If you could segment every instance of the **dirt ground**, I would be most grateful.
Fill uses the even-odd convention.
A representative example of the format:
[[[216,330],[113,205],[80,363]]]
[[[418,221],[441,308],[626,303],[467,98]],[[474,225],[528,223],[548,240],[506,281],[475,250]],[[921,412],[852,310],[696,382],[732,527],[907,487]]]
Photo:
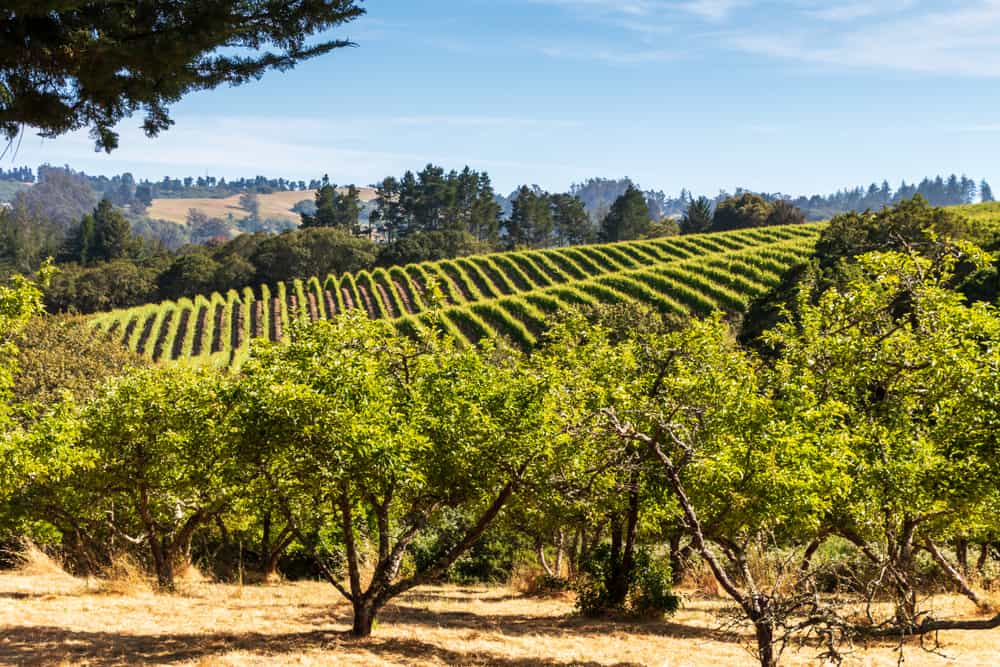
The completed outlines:
[[[696,667],[755,664],[744,645],[749,636],[731,637],[719,631],[722,602],[688,592],[683,609],[667,621],[637,623],[588,620],[573,615],[571,598],[529,598],[505,588],[427,587],[403,596],[383,612],[372,638],[358,641],[347,636],[350,609],[330,586],[321,582],[247,586],[187,582],[177,595],[157,595],[140,587],[112,593],[95,583],[58,575],[0,574],[0,665],[112,665],[157,664],[210,666],[233,665],[365,665],[617,666]],[[904,649],[905,666],[1000,665],[1000,631],[943,633],[941,656],[928,653],[915,644]],[[899,654],[889,645],[857,649],[846,664],[885,667],[898,664]],[[783,665],[817,664],[815,647],[785,654]],[[942,603],[970,612],[963,601],[943,598]]]

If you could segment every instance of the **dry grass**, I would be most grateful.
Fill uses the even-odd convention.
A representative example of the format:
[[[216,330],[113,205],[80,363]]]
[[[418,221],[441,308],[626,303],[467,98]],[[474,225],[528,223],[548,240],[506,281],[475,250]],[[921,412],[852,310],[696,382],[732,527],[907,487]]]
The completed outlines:
[[[544,665],[639,665],[705,667],[755,664],[740,642],[717,632],[723,602],[689,591],[686,607],[667,622],[605,622],[573,617],[571,597],[526,598],[506,588],[428,587],[403,596],[383,612],[373,638],[355,641],[348,636],[349,608],[327,584],[305,582],[258,586],[187,583],[179,595],[160,595],[138,589],[127,595],[108,595],[66,576],[22,572],[0,573],[0,664],[33,665],[67,664],[78,665],[164,664],[201,666],[243,665]],[[915,646],[906,648],[906,665],[997,665],[1000,654],[1000,632],[943,633],[943,651],[950,659],[925,653]],[[889,645],[856,652],[847,664],[869,666],[896,665],[898,656]],[[814,664],[812,648],[786,655],[785,665]],[[965,601],[943,596],[937,603],[970,614]]]
[[[231,213],[237,221],[247,217],[248,212],[239,205],[239,194],[223,199],[211,198],[155,199],[148,209],[148,215],[152,218],[186,224],[188,212],[191,208],[201,211],[210,217],[225,218]],[[258,196],[261,218],[288,220],[297,223],[301,218],[290,209],[299,201],[315,199],[315,190],[297,191],[278,192]],[[367,202],[375,197],[375,191],[370,188],[359,188],[362,202]]]
[[[38,547],[35,543],[28,539],[24,539],[20,547],[13,555],[17,573],[24,576],[46,578],[54,580],[73,580],[72,576],[67,573],[60,562]]]

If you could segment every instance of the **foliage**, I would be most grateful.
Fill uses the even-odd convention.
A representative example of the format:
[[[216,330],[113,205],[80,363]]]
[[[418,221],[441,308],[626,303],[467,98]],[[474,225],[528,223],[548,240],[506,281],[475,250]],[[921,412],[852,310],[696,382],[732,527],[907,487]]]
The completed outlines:
[[[307,39],[350,21],[364,13],[352,0],[325,2],[302,0],[277,4],[265,2],[147,2],[126,5],[97,0],[75,0],[52,7],[25,0],[8,5],[9,11],[0,22],[3,47],[0,51],[0,130],[12,142],[26,125],[38,128],[42,136],[53,137],[88,127],[98,148],[109,152],[118,146],[118,135],[112,130],[117,123],[140,109],[145,112],[143,130],[153,137],[173,124],[166,108],[189,92],[258,79],[270,69],[286,70],[300,62],[352,44],[335,38],[311,43]]]
[[[642,193],[633,186],[629,186],[627,190],[612,204],[611,208],[601,224],[601,238],[610,242],[626,241],[640,239],[648,235],[651,222],[649,210]]]
[[[488,174],[474,171],[467,167],[460,172],[445,172],[443,168],[429,164],[417,174],[408,171],[399,179],[391,177],[384,179],[377,188],[376,210],[372,212],[370,219],[389,244],[412,233],[445,231],[466,232],[481,241],[496,241],[501,210],[497,202]]]
[[[771,203],[770,210],[764,224],[770,226],[779,225],[803,224],[806,219],[805,214],[797,207],[785,199],[779,199]]]
[[[508,242],[514,247],[546,247],[549,243],[554,230],[554,225],[551,208],[548,196],[544,193],[537,192],[524,185],[513,200],[511,217],[506,226],[506,230]]]
[[[70,482],[80,491],[91,492],[94,505],[120,508],[114,529],[121,539],[133,534],[141,534],[160,587],[173,588],[175,569],[189,553],[194,531],[222,511],[247,475],[239,468],[229,446],[226,393],[228,380],[219,374],[178,369],[141,369],[117,381],[87,407],[81,416],[80,445],[93,450],[100,465]]]
[[[809,289],[812,303],[827,289],[833,286],[841,287],[858,275],[857,257],[869,252],[899,252],[910,253],[936,260],[952,251],[952,241],[975,240],[991,246],[996,243],[994,228],[989,224],[971,220],[966,211],[931,207],[920,195],[878,212],[848,213],[835,217],[822,231],[808,266],[792,267],[782,278],[781,284],[772,292],[762,296],[752,304],[744,321],[741,339],[750,342],[757,340],[763,331],[798,311],[800,290]],[[956,265],[955,286],[960,286],[965,294],[977,300],[994,301],[1000,294],[996,268],[968,265]]]
[[[351,315],[298,329],[289,344],[278,347],[258,346],[244,370],[238,419],[245,463],[265,475],[302,543],[310,545],[331,582],[354,606],[354,634],[369,635],[376,614],[388,600],[412,587],[437,578],[477,541],[521,485],[552,456],[557,445],[544,375],[527,369],[521,357],[506,349],[459,349],[449,340],[433,336],[414,341],[399,335],[388,324]],[[401,578],[404,555],[417,537],[438,524],[448,508],[465,511],[469,519],[435,561]],[[372,579],[366,588],[360,580],[361,542],[366,536],[378,546]],[[337,555],[334,562],[322,558],[321,540]],[[345,568],[349,585],[339,583]]]
[[[850,448],[856,471],[850,495],[825,518],[832,531],[853,542],[890,577],[878,586],[896,601],[895,623],[901,632],[913,632],[922,613],[917,606],[915,549],[921,546],[934,553],[937,542],[955,537],[954,529],[968,530],[982,512],[990,512],[998,479],[997,400],[1000,317],[995,308],[984,303],[965,304],[962,295],[950,289],[954,268],[964,261],[982,265],[987,258],[974,245],[944,243],[935,259],[900,253],[871,253],[858,258],[861,272],[842,287],[826,290],[814,306],[803,293],[795,321],[779,324],[764,340],[783,351],[774,371],[784,386],[792,386],[817,409],[837,414],[843,440]],[[959,574],[955,584],[979,603]]]
[[[126,257],[136,249],[130,224],[120,212],[114,208],[110,201],[105,198],[100,201],[92,213],[84,216],[77,229],[68,240],[67,255],[84,266],[100,261],[115,261]]]
[[[117,308],[125,308],[147,303],[156,298],[158,294],[156,282],[158,272],[155,267],[145,267],[128,260],[118,260],[87,268],[76,265],[64,265],[52,281],[51,287],[45,294],[46,309],[50,312],[72,312],[89,313]]]
[[[932,207],[923,197],[917,196],[912,199],[901,202],[896,206],[876,212],[848,213],[833,218],[821,234],[815,252],[822,265],[829,266],[844,258],[851,258],[873,251],[897,250],[932,255],[940,246],[940,239],[964,240],[970,237],[972,231],[967,220],[961,215],[946,209]]]
[[[341,192],[335,184],[331,184],[325,176],[322,185],[316,192],[314,213],[301,212],[302,228],[321,227],[333,227],[342,229],[354,234],[359,233],[359,223],[360,205],[359,192],[354,185],[348,186],[345,192]]]
[[[389,273],[330,274],[314,292],[316,311],[300,308],[304,295],[286,289],[286,297],[294,294],[299,314],[325,320],[351,309],[361,309],[372,317],[401,318],[417,315],[425,325],[430,312],[444,307],[443,318],[459,321],[459,337],[472,344],[484,335],[504,335],[525,349],[532,347],[546,326],[544,312],[579,303],[637,301],[671,314],[708,313],[719,307],[733,314],[740,312],[751,298],[765,292],[778,281],[778,274],[808,253],[816,231],[808,226],[733,233],[691,243],[688,237],[471,257],[455,262],[432,262],[393,268]],[[369,243],[336,229],[313,229],[272,237],[238,238],[210,255],[196,249],[176,260],[174,270],[191,272],[178,275],[176,287],[165,281],[158,288],[165,293],[181,296],[183,287],[193,282],[222,293],[230,283],[225,267],[241,271],[231,281],[247,276],[253,263],[279,266],[300,261],[293,252],[260,253],[261,248],[293,249],[304,237],[328,235],[343,240],[351,247]],[[276,341],[288,325],[282,313],[294,305],[290,302],[274,303],[266,282],[257,293],[246,291],[240,306],[241,318],[232,317],[233,306],[222,308],[228,334],[221,337],[237,346],[223,359],[209,355],[203,346],[195,356],[207,362],[234,363],[242,358],[251,337],[264,336]],[[162,322],[149,320],[159,312],[173,312],[174,302],[96,316],[93,321],[103,331],[116,327],[115,336],[134,351],[141,342],[137,330],[159,342]],[[389,247],[407,247],[424,237],[448,232],[412,233]],[[158,359],[186,356],[185,348],[167,348]],[[197,320],[193,315],[184,326],[193,330]],[[397,318],[396,324],[403,328],[413,325]],[[443,300],[429,298],[439,288]],[[280,308],[272,327],[275,304]],[[322,258],[308,260],[322,266]],[[195,334],[180,332],[187,340]]]
[[[481,253],[489,251],[490,246],[479,240],[469,232],[450,230],[412,232],[379,248],[377,264],[384,267],[443,260]]]
[[[128,369],[145,365],[145,361],[106,336],[95,335],[83,319],[69,317],[36,317],[26,324],[17,342],[18,347],[17,368],[14,378],[14,400],[20,407],[33,406],[37,410],[45,411],[54,407],[70,393],[77,402],[83,403],[96,397],[107,380],[124,374]]]
[[[746,192],[740,195],[726,198],[716,205],[712,223],[711,231],[724,231],[765,226],[771,213],[771,206],[762,196]]]
[[[700,197],[691,201],[684,213],[680,227],[681,233],[687,234],[696,233],[701,233],[709,231],[713,223],[713,206],[711,201],[706,197]]]
[[[609,593],[606,582],[612,579],[614,566],[613,555],[608,544],[600,544],[581,564],[581,575],[574,584],[577,595],[576,605],[579,612],[588,616],[599,616],[611,611],[620,611],[639,617],[657,617],[677,611],[681,599],[672,592],[670,567],[665,563],[655,558],[647,548],[637,550],[635,566],[630,573],[627,587],[628,593],[624,606],[620,606]]]
[[[377,250],[373,242],[353,235],[348,231],[337,228],[315,228],[264,239],[248,260],[258,269],[254,279],[260,282],[276,283],[297,278],[307,278],[311,275],[358,271],[373,264],[376,257]]]

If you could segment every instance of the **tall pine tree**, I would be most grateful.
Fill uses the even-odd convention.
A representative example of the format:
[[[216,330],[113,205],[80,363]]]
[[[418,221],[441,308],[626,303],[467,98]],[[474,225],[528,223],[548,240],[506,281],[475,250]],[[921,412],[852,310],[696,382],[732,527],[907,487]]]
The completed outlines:
[[[603,240],[611,242],[625,241],[639,239],[648,235],[651,225],[650,215],[645,196],[634,185],[630,184],[624,193],[614,201],[609,212],[602,222],[601,235]]]

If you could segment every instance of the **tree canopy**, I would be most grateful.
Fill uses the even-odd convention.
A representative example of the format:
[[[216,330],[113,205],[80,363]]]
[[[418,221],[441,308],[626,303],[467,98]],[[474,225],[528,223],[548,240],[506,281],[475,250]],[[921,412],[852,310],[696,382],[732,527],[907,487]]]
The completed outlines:
[[[38,129],[43,137],[55,137],[77,129],[88,128],[98,148],[109,152],[119,145],[115,124],[140,110],[144,113],[143,130],[153,137],[173,124],[167,108],[189,92],[258,79],[270,69],[286,70],[305,60],[354,44],[346,40],[324,38],[312,43],[308,39],[351,21],[365,13],[356,0],[292,0],[284,3],[265,0],[200,0],[119,2],[108,0],[72,0],[55,3],[21,0],[7,3],[0,18],[0,132],[12,142],[26,125]]]

